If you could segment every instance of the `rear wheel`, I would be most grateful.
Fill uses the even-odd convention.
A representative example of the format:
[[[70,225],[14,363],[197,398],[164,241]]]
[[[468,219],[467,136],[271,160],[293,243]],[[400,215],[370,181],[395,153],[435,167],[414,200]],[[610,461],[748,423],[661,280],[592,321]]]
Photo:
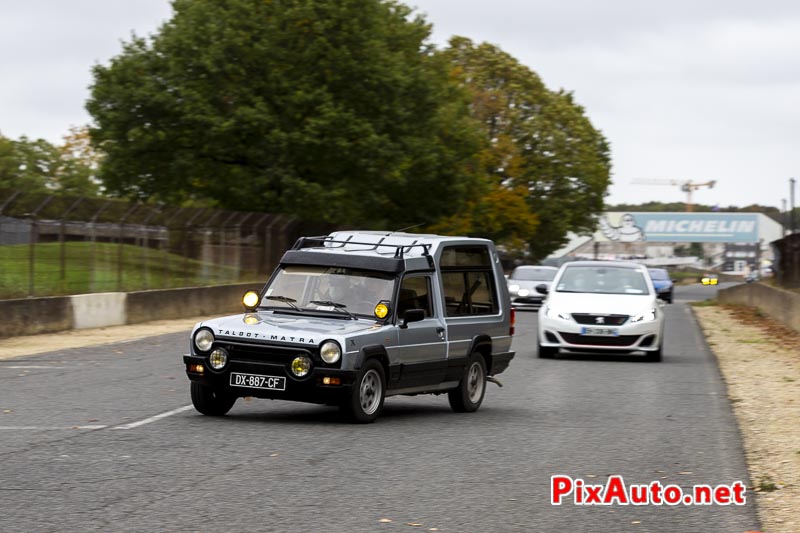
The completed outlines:
[[[196,382],[191,382],[191,397],[193,405],[197,411],[205,415],[212,416],[223,416],[232,408],[235,403],[237,398],[233,395],[227,394]]]
[[[458,387],[448,392],[448,398],[452,409],[456,412],[472,412],[477,411],[483,400],[486,387],[486,367],[483,357],[479,354],[472,354],[468,360],[463,377]]]
[[[382,409],[385,398],[386,384],[385,372],[382,364],[375,359],[369,359],[365,363],[353,385],[350,393],[342,405],[342,410],[349,420],[355,423],[369,423],[374,421],[379,415]]]

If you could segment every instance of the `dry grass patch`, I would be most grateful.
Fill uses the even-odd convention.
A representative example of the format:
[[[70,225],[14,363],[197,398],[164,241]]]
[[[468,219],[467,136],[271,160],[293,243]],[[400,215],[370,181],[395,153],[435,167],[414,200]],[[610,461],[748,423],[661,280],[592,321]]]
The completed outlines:
[[[710,345],[715,353],[728,388],[729,397],[743,435],[745,449],[759,516],[765,531],[772,532],[800,532],[800,425],[800,334],[767,317],[757,309],[740,306],[707,306],[694,308]]]

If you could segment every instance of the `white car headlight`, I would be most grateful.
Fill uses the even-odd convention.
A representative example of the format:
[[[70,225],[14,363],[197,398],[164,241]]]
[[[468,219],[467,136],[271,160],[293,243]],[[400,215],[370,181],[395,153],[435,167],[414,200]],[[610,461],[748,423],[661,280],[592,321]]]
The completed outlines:
[[[654,308],[646,312],[638,315],[633,316],[630,321],[631,323],[646,322],[654,321],[656,318],[656,309]]]
[[[517,293],[519,291],[520,287],[518,284],[510,284],[508,288],[509,292],[513,293]]]
[[[557,310],[549,306],[545,314],[549,318],[557,318],[568,321],[571,320],[570,314],[562,311]]]
[[[521,289],[518,291],[518,295],[522,297],[524,297],[528,295],[529,293],[530,292],[526,289]]]
[[[211,347],[214,341],[214,335],[209,329],[203,328],[198,330],[194,338],[194,343],[196,347],[199,351],[204,352],[208,351]]]
[[[320,354],[323,361],[329,364],[336,363],[340,359],[341,355],[341,349],[337,343],[333,341],[326,341],[321,345]]]

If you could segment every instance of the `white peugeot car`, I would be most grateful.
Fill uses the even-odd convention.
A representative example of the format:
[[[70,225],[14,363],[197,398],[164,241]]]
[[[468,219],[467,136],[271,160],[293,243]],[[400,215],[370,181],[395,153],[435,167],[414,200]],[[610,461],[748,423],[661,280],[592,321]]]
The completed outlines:
[[[661,361],[664,331],[664,314],[646,267],[633,263],[596,261],[577,261],[563,264],[549,289],[543,285],[536,288],[548,295],[539,313],[538,328],[538,357],[547,358],[554,357],[560,349],[585,352],[624,352],[643,351],[651,361]]]

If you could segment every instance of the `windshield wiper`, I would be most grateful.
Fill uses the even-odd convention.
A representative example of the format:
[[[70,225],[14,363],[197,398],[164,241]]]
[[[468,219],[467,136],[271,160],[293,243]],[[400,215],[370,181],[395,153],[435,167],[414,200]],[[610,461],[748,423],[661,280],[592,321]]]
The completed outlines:
[[[266,299],[268,300],[272,300],[280,302],[285,303],[295,310],[302,311],[296,304],[297,300],[289,297],[277,295],[278,296],[267,296]]]
[[[332,307],[337,310],[341,311],[345,313],[354,320],[358,320],[358,317],[351,312],[346,309],[346,305],[341,303],[328,300],[313,300],[308,302],[317,305],[328,306]]]

